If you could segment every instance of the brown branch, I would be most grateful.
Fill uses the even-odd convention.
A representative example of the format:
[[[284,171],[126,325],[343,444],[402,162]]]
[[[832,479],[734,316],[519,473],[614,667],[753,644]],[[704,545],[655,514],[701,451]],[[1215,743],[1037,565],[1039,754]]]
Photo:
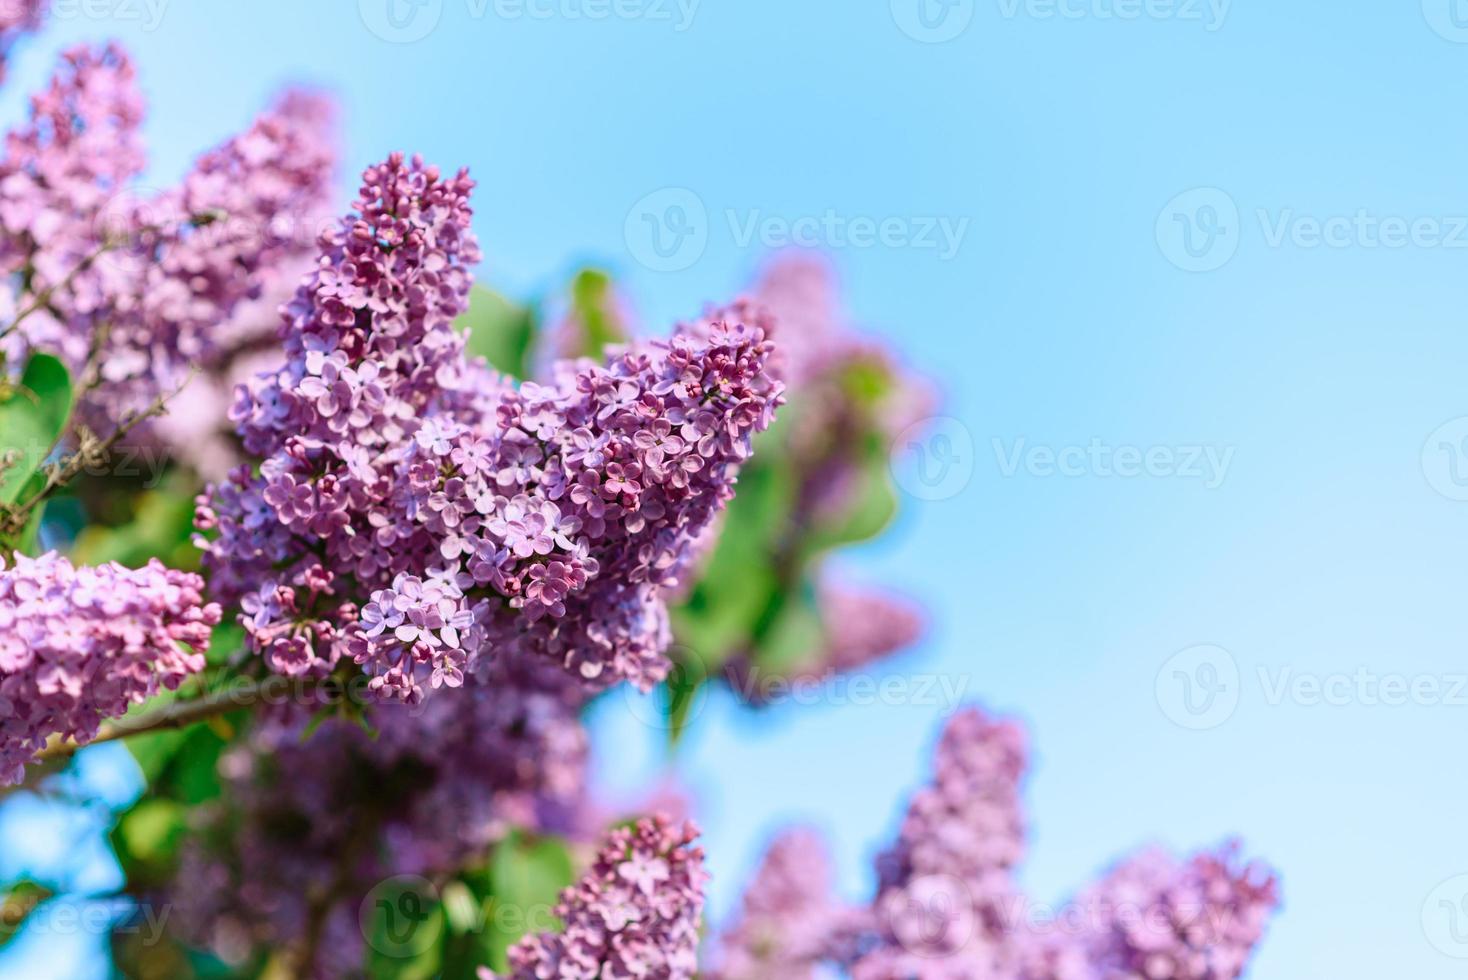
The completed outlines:
[[[159,731],[180,729],[222,714],[260,704],[263,691],[261,683],[249,678],[194,700],[172,702],[130,719],[126,718],[105,724],[96,736],[84,745],[94,745]],[[40,762],[71,757],[77,750],[85,746],[69,740],[55,742],[39,752],[35,759]]]

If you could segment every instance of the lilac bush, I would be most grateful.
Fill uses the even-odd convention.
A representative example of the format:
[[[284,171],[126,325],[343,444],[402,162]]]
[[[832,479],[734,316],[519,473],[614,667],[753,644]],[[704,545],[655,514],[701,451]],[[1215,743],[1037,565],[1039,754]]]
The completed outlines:
[[[1080,921],[1037,919],[1015,877],[1025,852],[1023,730],[971,708],[947,721],[929,785],[915,793],[866,902],[838,898],[831,859],[814,831],[787,831],[772,844],[727,929],[700,949],[706,873],[694,824],[662,815],[628,820],[594,791],[587,707],[619,683],[647,692],[684,667],[726,679],[748,705],[766,702],[770,685],[860,670],[920,640],[924,611],[886,587],[853,585],[830,569],[832,554],[882,533],[897,509],[888,468],[893,441],[934,410],[931,386],[847,320],[830,266],[811,255],[778,256],[745,296],[659,336],[641,335],[609,277],[583,272],[551,335],[537,339],[538,318],[503,299],[485,308],[469,176],[397,152],[366,168],[346,215],[336,209],[332,103],[316,93],[288,91],[241,133],[204,152],[174,187],[142,189],[144,103],[129,55],[113,45],[70,48],[0,150],[0,610],[0,781],[49,790],[51,773],[90,741],[124,739],[147,784],[141,798],[117,812],[109,839],[125,881],[119,901],[178,912],[157,942],[116,929],[112,954],[120,973],[141,976],[417,976],[652,980],[850,977],[856,980],[1233,980],[1243,974],[1278,900],[1275,876],[1228,846],[1180,860],[1150,850],[1127,860],[1074,900]],[[0,6],[0,63],[47,5],[20,1]],[[167,485],[139,490],[115,457],[148,451],[167,466]]]

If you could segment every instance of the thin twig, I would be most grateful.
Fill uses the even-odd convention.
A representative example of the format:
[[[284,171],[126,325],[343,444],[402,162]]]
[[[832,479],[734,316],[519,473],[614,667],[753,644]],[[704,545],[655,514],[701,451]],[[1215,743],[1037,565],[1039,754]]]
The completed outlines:
[[[85,744],[92,745],[109,742],[158,731],[184,728],[210,718],[260,703],[262,691],[261,684],[253,679],[245,680],[191,701],[174,701],[130,719],[124,718],[104,725],[96,736]],[[68,758],[84,746],[69,740],[50,744],[36,756],[37,762]]]

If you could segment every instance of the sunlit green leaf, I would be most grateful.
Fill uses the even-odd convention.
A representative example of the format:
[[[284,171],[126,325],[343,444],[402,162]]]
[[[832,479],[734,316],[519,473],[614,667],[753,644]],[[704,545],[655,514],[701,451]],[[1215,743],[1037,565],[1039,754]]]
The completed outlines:
[[[467,350],[471,355],[485,358],[495,369],[519,379],[529,378],[530,360],[537,331],[537,314],[533,308],[518,306],[500,294],[483,286],[475,286],[471,292],[469,309],[457,319],[456,328],[468,335]]]
[[[70,419],[74,398],[70,378],[64,365],[53,356],[36,354],[30,360],[18,383],[8,386],[6,396],[0,403],[0,456],[11,463],[0,474],[0,503],[11,504],[18,502],[24,489],[62,436]]]

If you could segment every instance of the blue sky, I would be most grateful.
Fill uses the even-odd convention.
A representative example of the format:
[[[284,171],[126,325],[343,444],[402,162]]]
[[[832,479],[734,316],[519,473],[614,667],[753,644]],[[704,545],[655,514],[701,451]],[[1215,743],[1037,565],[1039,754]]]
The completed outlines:
[[[388,20],[385,2],[99,0],[58,6],[58,24],[20,56],[0,104],[11,119],[61,43],[117,35],[135,52],[151,102],[149,134],[159,181],[178,173],[194,152],[243,125],[283,82],[313,80],[341,96],[350,170],[400,147],[475,173],[486,279],[519,295],[547,288],[586,260],[612,268],[647,321],[665,324],[735,292],[768,248],[796,235],[833,252],[854,314],[942,384],[954,459],[946,485],[907,495],[899,525],[845,563],[852,576],[899,586],[931,608],[930,638],[892,671],[946,680],[1030,725],[1035,763],[1027,794],[1034,844],[1023,878],[1040,900],[1055,900],[1135,845],[1154,839],[1184,850],[1238,834],[1282,872],[1287,903],[1254,967],[1257,980],[1460,976],[1467,950],[1442,903],[1468,899],[1463,747],[1468,720],[1462,595],[1468,582],[1467,391],[1468,141],[1468,5],[1169,0],[956,0],[947,8],[911,0],[683,0],[423,0]],[[891,834],[904,794],[921,781],[942,705],[829,703],[749,717],[711,698],[678,768],[700,798],[721,914],[769,833],[788,820],[809,820],[832,834],[846,891],[862,894],[872,853]],[[612,700],[595,717],[609,787],[630,792],[657,769],[657,734]],[[95,976],[96,960],[26,946],[0,972]]]

